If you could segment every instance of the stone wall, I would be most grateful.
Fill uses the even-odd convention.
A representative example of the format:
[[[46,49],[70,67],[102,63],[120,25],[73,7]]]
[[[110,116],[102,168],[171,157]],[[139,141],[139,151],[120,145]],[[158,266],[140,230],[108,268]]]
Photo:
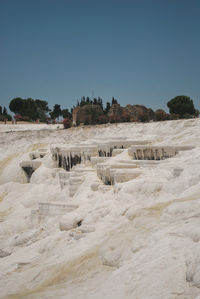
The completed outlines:
[[[78,106],[73,109],[73,123],[74,125],[78,125],[82,123],[86,125],[99,123],[98,122],[98,118],[104,115],[102,108],[98,105],[91,104],[87,104],[82,107]]]

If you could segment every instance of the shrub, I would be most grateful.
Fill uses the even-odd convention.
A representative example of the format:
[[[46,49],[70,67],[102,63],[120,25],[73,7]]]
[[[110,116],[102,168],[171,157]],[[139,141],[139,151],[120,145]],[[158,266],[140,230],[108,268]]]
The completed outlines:
[[[198,109],[195,109],[195,117],[199,117],[200,112],[199,111]]]
[[[15,115],[14,116],[15,120],[17,121],[21,121],[23,119],[21,115],[17,114]]]
[[[170,120],[176,120],[180,119],[180,115],[178,114],[170,114]]]
[[[193,115],[186,113],[182,116],[184,117],[182,118],[189,119],[193,118]]]
[[[124,122],[130,122],[130,114],[127,112],[123,112],[121,116],[121,121]]]
[[[169,120],[170,119],[169,114],[167,114],[164,110],[160,109],[158,110],[156,110],[155,115],[156,121],[162,121]]]
[[[120,123],[121,121],[121,117],[118,115],[110,115],[109,118],[109,122],[112,123]]]
[[[72,124],[72,120],[68,118],[65,118],[63,121],[64,130],[65,129],[70,128]]]
[[[148,115],[141,111],[138,115],[138,121],[141,122],[148,122]]]
[[[99,115],[97,118],[97,123],[100,124],[106,124],[108,121],[108,119],[106,115]]]

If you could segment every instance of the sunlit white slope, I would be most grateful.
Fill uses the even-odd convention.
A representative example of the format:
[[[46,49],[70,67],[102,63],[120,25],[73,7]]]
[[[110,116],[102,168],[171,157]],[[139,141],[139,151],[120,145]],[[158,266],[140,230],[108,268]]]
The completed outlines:
[[[31,130],[29,125],[23,132],[15,131],[8,133],[5,126],[1,133],[0,162],[0,280],[1,298],[110,298],[120,299],[125,298],[197,298],[200,293],[200,145],[200,121],[196,119],[141,124],[136,123],[56,130]],[[123,137],[139,140],[151,140],[154,145],[195,145],[194,149],[182,152],[172,158],[161,161],[157,167],[141,167],[142,175],[131,181],[110,186],[104,186],[90,166],[78,165],[77,169],[85,171],[85,179],[73,197],[67,196],[67,189],[60,189],[58,173],[51,158],[50,151],[42,160],[42,165],[32,175],[30,183],[26,183],[26,177],[19,166],[20,162],[29,159],[29,153],[39,148],[49,149],[56,144],[60,145],[86,143]],[[69,206],[77,206],[74,210],[58,215],[37,218],[35,214],[41,202],[52,203],[63,203]],[[109,161],[131,160],[126,150]],[[90,185],[101,184],[97,191],[92,190]],[[81,221],[80,226],[74,228],[74,223]],[[69,230],[59,230],[63,226]]]

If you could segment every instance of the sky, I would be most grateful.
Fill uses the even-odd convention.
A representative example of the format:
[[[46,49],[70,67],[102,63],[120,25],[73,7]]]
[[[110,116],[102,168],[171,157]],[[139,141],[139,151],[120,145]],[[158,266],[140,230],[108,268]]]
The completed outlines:
[[[122,106],[129,104],[138,104],[153,108],[155,110],[160,108],[168,111],[167,102],[172,98],[178,95],[186,95],[192,98],[196,108],[200,110],[200,0],[194,0],[35,0],[0,0],[0,105],[8,107],[11,100],[16,97],[39,99],[47,100],[51,109],[54,104],[60,104],[62,108],[71,108],[83,96],[96,97],[101,96],[105,103],[115,97]]]

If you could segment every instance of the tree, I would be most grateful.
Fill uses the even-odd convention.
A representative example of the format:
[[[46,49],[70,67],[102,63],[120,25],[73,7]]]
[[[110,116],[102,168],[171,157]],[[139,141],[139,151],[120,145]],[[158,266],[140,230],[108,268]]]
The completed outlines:
[[[36,99],[35,102],[40,109],[46,112],[48,112],[49,111],[48,102],[44,100]]]
[[[8,115],[6,107],[4,107],[3,110],[3,115],[6,116]]]
[[[67,118],[71,118],[72,116],[72,115],[69,111],[68,109],[64,109],[61,111],[61,115],[62,115],[64,119]]]
[[[113,96],[112,98],[112,106],[114,104],[118,104],[118,102]]]
[[[3,108],[3,112],[2,109],[2,108],[0,105],[0,121],[4,121],[9,120],[9,121],[13,119],[12,118],[11,115],[8,114],[7,109],[6,107]]]
[[[104,111],[106,115],[108,113],[111,107],[110,103],[108,101],[106,104],[106,107]]]
[[[60,105],[56,104],[55,104],[52,113],[51,111],[51,116],[52,114],[53,118],[58,118],[58,120],[60,115],[61,117],[61,110]]]
[[[40,119],[41,121],[45,121],[47,117],[47,113],[49,112],[48,102],[46,101],[37,99],[35,100],[31,98],[25,99],[19,97],[11,100],[9,107],[11,111],[22,116],[22,119],[27,120],[33,120]]]
[[[84,95],[81,99],[80,106],[82,107],[86,105],[87,104],[85,100],[85,99]]]
[[[23,100],[23,104],[21,114],[26,120],[34,120],[38,119],[38,116],[37,105],[33,99],[32,98],[28,98]]]
[[[192,115],[195,114],[195,110],[194,106],[193,101],[190,97],[182,95],[181,96],[177,96],[169,101],[168,101],[167,105],[169,109],[171,115],[172,114],[178,114],[182,117],[185,115],[183,114],[188,114]]]
[[[22,98],[19,97],[17,98],[12,99],[9,105],[9,109],[16,114],[22,114],[23,105],[24,101]]]
[[[99,96],[97,101],[100,106],[102,109],[103,110],[104,109],[103,106],[103,101]]]
[[[48,117],[47,114],[50,110],[48,106],[48,102],[43,100],[36,99],[35,102],[35,103],[37,107],[37,119],[38,117],[40,121],[46,121],[47,117]]]

